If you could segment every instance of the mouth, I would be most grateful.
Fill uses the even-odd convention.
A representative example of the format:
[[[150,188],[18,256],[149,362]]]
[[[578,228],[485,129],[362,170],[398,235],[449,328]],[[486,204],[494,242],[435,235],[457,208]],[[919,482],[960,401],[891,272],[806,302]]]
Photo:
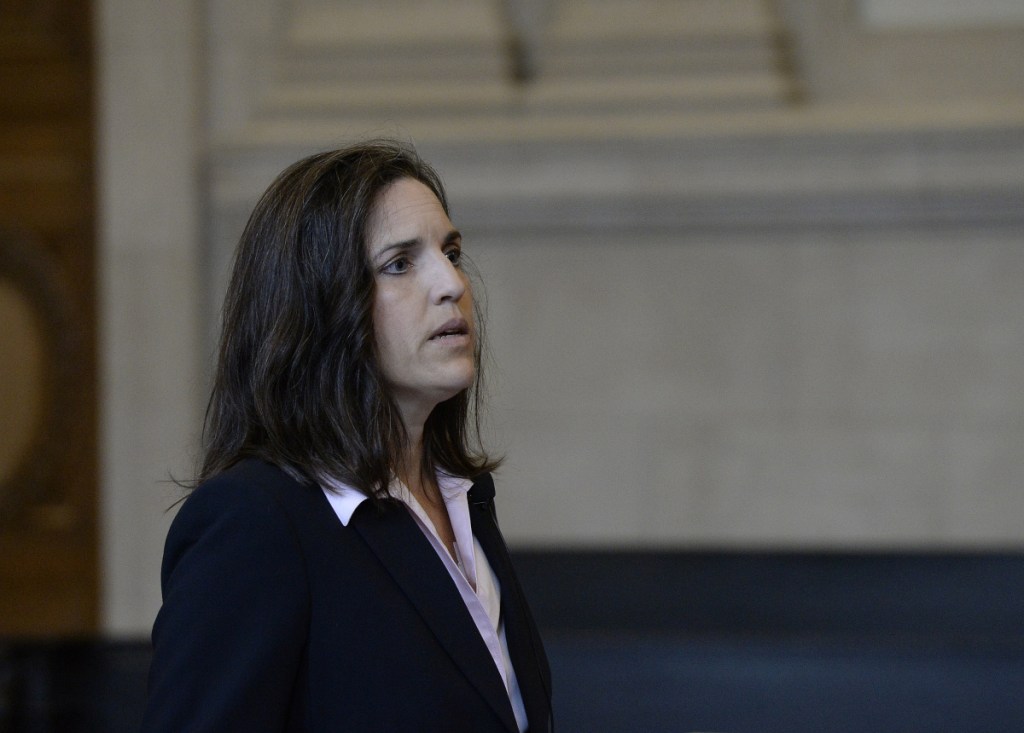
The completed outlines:
[[[454,339],[469,336],[469,326],[467,320],[460,318],[450,320],[445,323],[430,336],[429,341],[433,341],[447,339]]]

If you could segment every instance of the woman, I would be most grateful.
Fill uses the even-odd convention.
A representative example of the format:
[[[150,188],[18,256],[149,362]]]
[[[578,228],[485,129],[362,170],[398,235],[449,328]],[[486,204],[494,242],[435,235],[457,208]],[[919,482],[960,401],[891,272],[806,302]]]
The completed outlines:
[[[155,622],[145,731],[444,731],[545,731],[552,727],[548,662],[494,519],[491,471],[497,463],[478,449],[476,384],[480,374],[480,327],[463,265],[461,236],[449,221],[446,197],[438,176],[409,149],[385,140],[312,156],[285,170],[259,201],[242,236],[227,294],[217,372],[209,407],[199,485],[184,502],[168,534],[162,570],[164,604]]]

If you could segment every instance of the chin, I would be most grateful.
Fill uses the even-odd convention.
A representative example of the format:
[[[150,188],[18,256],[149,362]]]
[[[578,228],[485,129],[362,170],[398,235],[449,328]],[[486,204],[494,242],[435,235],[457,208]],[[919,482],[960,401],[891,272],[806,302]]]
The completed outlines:
[[[471,373],[468,378],[453,380],[444,391],[447,395],[440,401],[447,401],[467,391],[473,386],[475,373]]]
[[[451,399],[468,391],[473,385],[472,379],[469,382],[461,383],[457,386],[453,385],[445,400]]]

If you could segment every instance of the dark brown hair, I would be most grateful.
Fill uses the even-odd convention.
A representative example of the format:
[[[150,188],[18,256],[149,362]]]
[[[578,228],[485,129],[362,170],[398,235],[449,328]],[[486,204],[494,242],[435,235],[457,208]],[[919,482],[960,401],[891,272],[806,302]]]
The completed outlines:
[[[217,367],[204,430],[204,454],[198,480],[203,481],[245,457],[257,457],[278,466],[302,482],[315,482],[330,475],[376,498],[389,497],[388,488],[403,455],[407,437],[397,406],[381,374],[373,327],[374,275],[366,248],[367,225],[381,191],[398,179],[412,177],[430,188],[448,213],[447,197],[437,173],[408,146],[389,140],[376,140],[304,158],[281,173],[259,200],[241,236],[225,301]],[[498,465],[480,447],[479,433],[481,361],[483,322],[478,312],[477,375],[474,386],[437,405],[424,426],[424,476],[439,469],[459,476],[473,476]]]

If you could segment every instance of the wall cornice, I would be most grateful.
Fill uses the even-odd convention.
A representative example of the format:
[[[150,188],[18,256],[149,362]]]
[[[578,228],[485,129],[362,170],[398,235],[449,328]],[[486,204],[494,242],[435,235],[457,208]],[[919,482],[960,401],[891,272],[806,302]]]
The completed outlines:
[[[1024,222],[1024,104],[966,110],[863,110],[841,109],[749,115],[740,123],[715,125],[713,118],[677,119],[674,134],[667,118],[572,133],[556,124],[487,131],[479,135],[434,134],[430,126],[368,130],[366,134],[393,134],[413,141],[444,175],[463,226],[503,229],[585,230],[594,228],[655,229],[981,223],[1003,224]],[[361,135],[344,132],[360,128],[339,123],[330,131],[314,125],[263,127],[219,142],[211,151],[212,193],[218,211],[248,210],[260,191],[286,164],[314,150],[334,147]]]

